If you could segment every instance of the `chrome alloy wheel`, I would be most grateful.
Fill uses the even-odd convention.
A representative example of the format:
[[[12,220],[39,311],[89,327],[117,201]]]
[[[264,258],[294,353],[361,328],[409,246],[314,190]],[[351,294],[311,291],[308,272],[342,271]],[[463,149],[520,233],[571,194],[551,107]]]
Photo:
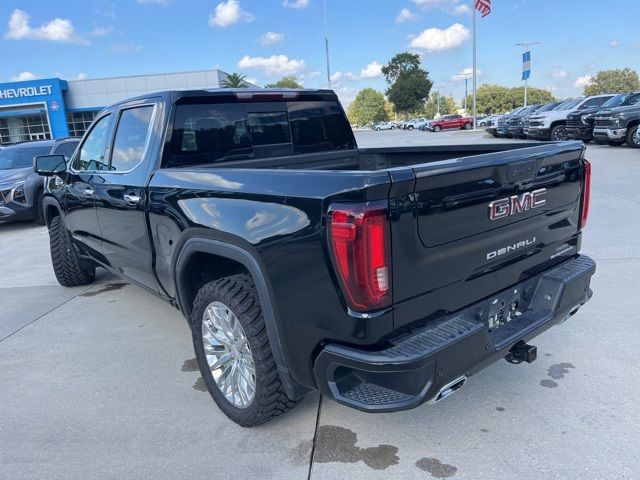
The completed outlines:
[[[202,337],[206,359],[217,387],[227,400],[236,407],[243,409],[249,407],[254,398],[256,383],[254,359],[245,333],[237,317],[228,306],[220,302],[216,301],[208,304],[203,313],[202,326]]]

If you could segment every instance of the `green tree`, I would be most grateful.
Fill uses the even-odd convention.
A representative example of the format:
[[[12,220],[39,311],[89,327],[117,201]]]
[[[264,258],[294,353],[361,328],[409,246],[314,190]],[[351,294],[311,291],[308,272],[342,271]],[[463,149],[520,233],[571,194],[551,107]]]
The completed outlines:
[[[354,100],[350,105],[348,109],[348,118],[351,123],[362,125],[389,120],[389,115],[386,106],[387,101],[382,93],[372,88],[365,88],[359,92]]]
[[[227,78],[219,83],[222,88],[247,88],[249,85],[246,79],[246,75],[238,73],[232,73],[227,76]]]
[[[422,114],[428,118],[436,118],[438,112],[442,115],[456,113],[457,107],[455,100],[450,96],[444,96],[439,92],[432,92],[425,104]],[[439,100],[439,111],[438,108],[438,98]]]
[[[422,109],[432,87],[432,82],[429,78],[429,73],[420,67],[420,55],[407,52],[403,52],[395,55],[388,64],[382,67],[382,72],[388,85],[388,88],[385,93],[398,113],[408,114],[408,112],[417,111]]]
[[[617,69],[599,71],[591,79],[589,83],[584,90],[584,95],[587,96],[611,93],[623,93],[640,90],[640,79],[637,72],[629,68]]]
[[[305,88],[298,81],[296,76],[286,76],[274,83],[268,84],[264,87],[269,88],[285,88],[300,89]]]
[[[516,87],[512,88],[493,84],[484,84],[477,88],[477,110],[478,114],[485,114],[504,113],[514,109],[523,105],[524,99],[524,87]],[[528,87],[528,104],[542,103],[546,103],[554,101],[554,97],[549,91],[532,87]],[[467,98],[467,106],[469,111],[472,112],[473,98],[471,94]]]

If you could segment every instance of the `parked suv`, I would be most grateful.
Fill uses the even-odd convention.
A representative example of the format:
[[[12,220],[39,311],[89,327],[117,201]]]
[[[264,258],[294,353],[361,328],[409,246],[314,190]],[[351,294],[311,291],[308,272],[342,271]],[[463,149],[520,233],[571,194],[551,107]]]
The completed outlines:
[[[531,117],[527,137],[537,139],[558,141],[567,139],[566,126],[567,117],[572,112],[578,110],[583,110],[596,107],[597,108],[601,107],[605,102],[615,95],[597,95],[599,96],[583,97],[567,101],[554,109]]]
[[[627,97],[618,107],[603,109],[596,114],[593,136],[596,140],[603,140],[608,142],[613,145],[620,145],[626,142],[628,146],[635,148],[640,148],[640,143],[636,134],[640,120],[640,92],[634,92]]]
[[[43,187],[42,178],[33,172],[33,160],[35,156],[50,154],[58,154],[70,158],[79,142],[78,138],[64,138],[66,139],[36,141],[19,143],[0,149],[0,221],[32,219],[40,224],[44,224],[44,218],[42,209]]]
[[[620,106],[632,95],[628,93],[615,95],[601,106],[588,107],[571,113],[567,116],[566,129],[567,138],[583,140],[586,143],[593,140],[593,133],[596,114],[601,110]]]

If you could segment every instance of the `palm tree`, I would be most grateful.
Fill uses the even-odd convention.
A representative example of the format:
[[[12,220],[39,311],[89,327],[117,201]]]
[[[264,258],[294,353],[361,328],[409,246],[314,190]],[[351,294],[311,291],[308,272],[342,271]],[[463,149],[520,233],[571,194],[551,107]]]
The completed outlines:
[[[247,88],[249,85],[246,80],[246,75],[238,73],[230,73],[226,79],[220,82],[220,86],[223,88]]]

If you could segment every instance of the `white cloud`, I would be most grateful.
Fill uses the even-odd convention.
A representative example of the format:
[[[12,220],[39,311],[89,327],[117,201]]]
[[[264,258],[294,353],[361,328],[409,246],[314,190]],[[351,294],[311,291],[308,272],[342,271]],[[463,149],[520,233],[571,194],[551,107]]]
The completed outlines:
[[[470,7],[466,4],[462,4],[454,7],[453,8],[452,13],[459,15],[463,14],[467,14],[471,12]]]
[[[591,82],[592,77],[588,75],[584,75],[586,76],[579,76],[573,84],[574,87],[579,88],[583,88],[589,85]]]
[[[423,49],[430,53],[436,53],[456,48],[460,46],[471,37],[471,33],[466,27],[459,23],[455,23],[446,29],[429,28],[413,38],[410,45],[413,47]]]
[[[114,28],[113,26],[109,26],[105,27],[104,26],[100,26],[95,28],[94,29],[91,33],[92,36],[98,37],[102,36],[106,36],[113,32]]]
[[[257,78],[253,77],[245,77],[245,81],[251,84],[256,85],[260,82],[259,81]]]
[[[451,14],[457,15],[470,13],[470,9],[466,3],[461,3],[461,0],[412,0],[414,4],[424,10],[439,9]]]
[[[12,82],[13,81],[26,81],[33,80],[37,78],[37,76],[31,72],[27,71],[23,71],[17,75],[11,77]]]
[[[308,78],[313,78],[318,76],[322,74],[321,73],[320,71],[309,71],[311,72],[306,72],[305,75]]]
[[[85,80],[87,78],[87,74],[83,72],[81,72],[77,74],[75,79],[78,80]]]
[[[278,33],[269,31],[262,35],[259,40],[263,45],[268,45],[280,42],[284,40],[285,35],[282,33]]]
[[[5,39],[20,40],[24,39],[43,40],[64,43],[88,44],[88,40],[77,34],[71,20],[67,19],[56,18],[36,28],[30,27],[30,15],[23,10],[15,9],[11,14],[8,25],[8,29],[4,36]]]
[[[122,43],[114,44],[108,47],[107,50],[108,53],[120,54],[127,53],[136,53],[142,51],[142,46],[131,42],[127,43]]]
[[[377,62],[378,61],[373,61],[364,67],[360,72],[359,79],[365,79],[378,77],[382,75],[382,65]]]
[[[228,0],[225,2],[221,2],[215,7],[214,12],[210,14],[208,24],[212,27],[225,27],[233,25],[241,21],[251,21],[255,18],[253,15],[241,9],[240,4],[238,0]]]
[[[464,80],[466,74],[467,75],[472,75],[473,71],[473,67],[467,67],[463,69],[457,74],[452,76],[451,78],[452,80],[457,82],[458,81]],[[480,69],[476,68],[476,76],[479,78],[483,76],[484,76],[484,72]],[[471,78],[473,77],[468,77]]]
[[[343,87],[335,91],[338,96],[340,101],[345,109],[352,103],[356,96],[359,91],[359,89],[351,87]]]
[[[305,62],[302,60],[289,59],[286,55],[273,55],[269,57],[253,57],[246,55],[241,58],[237,65],[238,68],[262,70],[266,75],[290,75],[301,71],[305,66]]]
[[[400,12],[398,14],[395,19],[395,23],[401,23],[415,20],[416,17],[415,14],[408,9],[406,8],[402,8]]]
[[[284,7],[298,9],[303,9],[308,7],[311,1],[307,0],[284,0],[282,4]]]
[[[172,0],[137,0],[138,3],[148,5],[155,5],[166,6],[170,4]]]
[[[609,46],[613,48],[619,47],[618,46],[622,43],[618,40],[613,40],[609,42]]]
[[[565,78],[568,76],[568,72],[564,70],[560,69],[562,70],[556,70],[551,73],[551,77],[554,78],[559,78],[557,79]]]

